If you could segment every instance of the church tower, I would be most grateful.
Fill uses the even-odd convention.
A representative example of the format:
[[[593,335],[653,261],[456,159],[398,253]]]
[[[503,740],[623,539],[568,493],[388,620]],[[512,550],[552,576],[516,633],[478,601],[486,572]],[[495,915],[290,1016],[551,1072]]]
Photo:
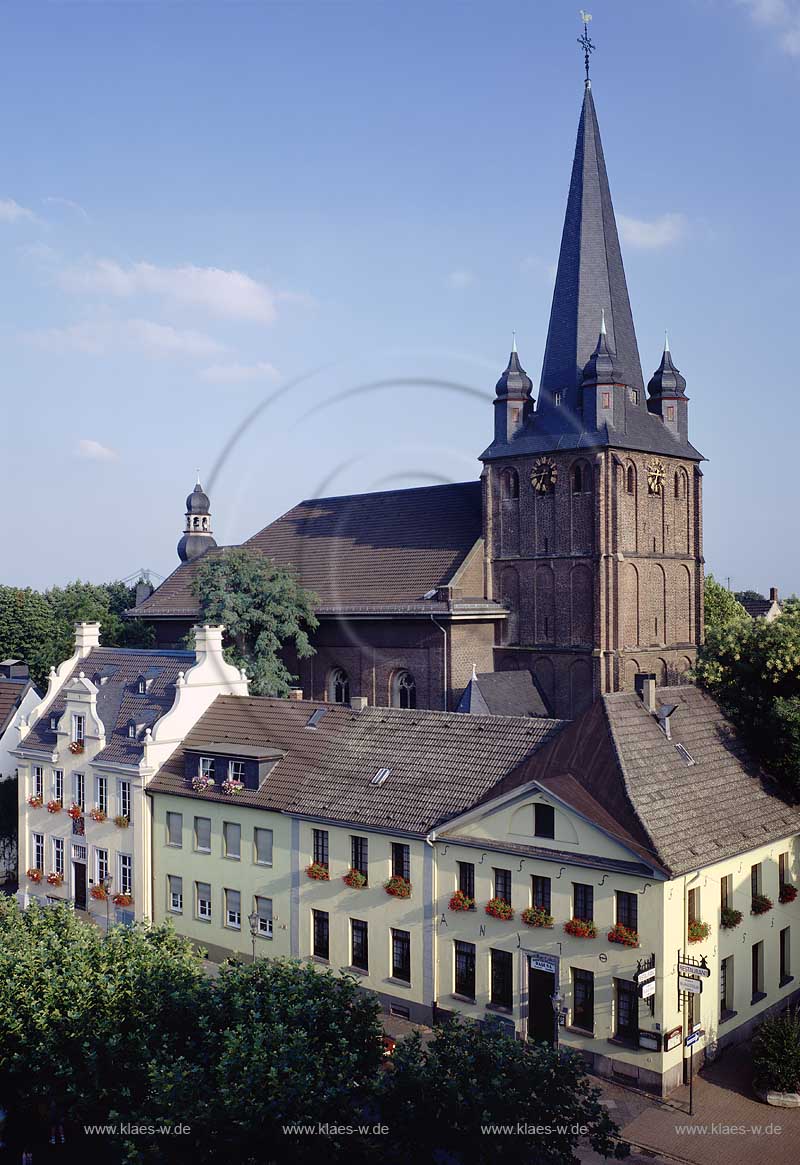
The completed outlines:
[[[186,499],[186,511],[184,532],[177,546],[177,552],[181,563],[193,561],[210,549],[217,545],[212,533],[209,498],[203,490],[199,478],[192,492]]]
[[[484,454],[484,525],[487,583],[492,597],[508,606],[509,615],[495,653],[495,669],[529,668],[556,715],[574,717],[601,693],[632,689],[636,672],[654,673],[659,684],[677,682],[692,665],[703,634],[702,455],[689,443],[687,383],[673,363],[668,343],[646,393],[591,85],[587,78],[573,165],[538,399],[534,410],[528,378],[514,367],[514,394],[507,390],[509,368],[497,388],[495,438]]]

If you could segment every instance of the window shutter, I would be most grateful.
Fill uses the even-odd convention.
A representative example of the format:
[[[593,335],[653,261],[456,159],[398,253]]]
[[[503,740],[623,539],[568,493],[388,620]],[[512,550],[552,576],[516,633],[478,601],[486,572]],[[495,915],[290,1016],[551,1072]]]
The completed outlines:
[[[171,895],[182,895],[182,877],[180,876],[169,875],[169,889]]]
[[[169,844],[176,846],[180,846],[182,842],[182,814],[172,812],[168,812],[167,817]]]
[[[227,902],[227,909],[231,911],[241,912],[241,895],[239,891],[233,890],[226,890]]]
[[[225,822],[225,843],[226,855],[232,857],[239,857],[241,852],[241,827],[239,823]]]
[[[273,830],[255,828],[256,859],[258,863],[267,864],[272,864],[273,848]]]
[[[211,850],[211,823],[210,819],[202,818],[195,818],[196,836],[197,849]]]
[[[202,883],[197,883],[198,897],[202,899],[210,900],[211,896],[211,888],[210,884]]]
[[[266,921],[271,920],[273,915],[272,906],[272,900],[267,898],[256,897],[256,912],[260,920]]]

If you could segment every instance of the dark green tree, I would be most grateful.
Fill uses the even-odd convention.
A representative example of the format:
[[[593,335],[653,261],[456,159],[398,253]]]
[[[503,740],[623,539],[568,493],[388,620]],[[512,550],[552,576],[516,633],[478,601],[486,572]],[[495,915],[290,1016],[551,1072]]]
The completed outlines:
[[[287,694],[294,678],[280,655],[284,646],[290,643],[299,659],[314,654],[307,633],[319,625],[314,613],[317,597],[300,585],[294,572],[265,557],[240,548],[231,548],[213,556],[206,556],[200,565],[193,587],[199,601],[202,622],[225,625],[228,644],[226,654],[229,661],[246,670],[251,682],[250,689],[254,694],[283,696]]]
[[[706,634],[721,626],[734,622],[739,622],[749,617],[734,594],[717,582],[713,575],[709,574],[705,579],[704,594],[704,607]]]
[[[19,658],[27,663],[35,680],[41,685],[55,659],[56,628],[52,609],[45,596],[29,588],[18,588],[10,586],[0,586],[0,658]]]
[[[749,600],[764,600],[765,596],[759,592],[752,590],[744,590],[740,591],[734,592],[734,596],[738,601]]]

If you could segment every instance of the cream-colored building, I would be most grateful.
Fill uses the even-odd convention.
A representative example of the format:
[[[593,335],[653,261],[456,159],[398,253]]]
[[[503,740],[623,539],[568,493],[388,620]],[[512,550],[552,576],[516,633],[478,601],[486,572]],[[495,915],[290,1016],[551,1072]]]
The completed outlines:
[[[18,725],[19,739],[15,749],[19,781],[19,880],[21,901],[38,900],[68,901],[102,921],[152,917],[151,840],[150,803],[144,796],[148,780],[179,745],[189,728],[220,694],[247,694],[246,678],[223,660],[221,628],[196,627],[194,652],[101,648],[99,623],[77,624],[74,654],[50,674],[47,694]]]
[[[714,1055],[724,1043],[744,1037],[766,1012],[794,997],[793,929],[797,937],[800,813],[783,802],[767,780],[752,774],[714,702],[690,685],[658,691],[644,678],[639,693],[604,697],[574,722],[320,704],[290,700],[219,698],[147,787],[153,802],[154,916],[172,916],[178,930],[204,945],[214,958],[289,955],[353,973],[387,1010],[425,1023],[455,1012],[481,1022],[493,1017],[521,1038],[552,1039],[580,1051],[595,1070],[665,1093],[680,1082],[689,1060],[685,1039],[696,1033],[692,1053]],[[192,784],[212,768],[216,784],[200,792]],[[243,778],[240,792],[225,791],[222,783],[234,772]],[[457,910],[459,889],[474,908]]]

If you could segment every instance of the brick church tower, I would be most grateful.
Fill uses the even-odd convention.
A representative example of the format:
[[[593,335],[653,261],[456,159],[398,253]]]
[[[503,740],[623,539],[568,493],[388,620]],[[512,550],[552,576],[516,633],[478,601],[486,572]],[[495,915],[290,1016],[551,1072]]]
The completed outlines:
[[[538,399],[515,349],[496,389],[494,442],[482,455],[487,593],[510,609],[501,644],[495,648],[495,669],[529,668],[556,715],[574,717],[599,694],[632,688],[636,672],[654,672],[660,684],[677,681],[692,664],[703,634],[702,455],[689,443],[686,382],[673,363],[667,343],[659,367],[645,388],[591,86],[587,80],[579,127]]]

